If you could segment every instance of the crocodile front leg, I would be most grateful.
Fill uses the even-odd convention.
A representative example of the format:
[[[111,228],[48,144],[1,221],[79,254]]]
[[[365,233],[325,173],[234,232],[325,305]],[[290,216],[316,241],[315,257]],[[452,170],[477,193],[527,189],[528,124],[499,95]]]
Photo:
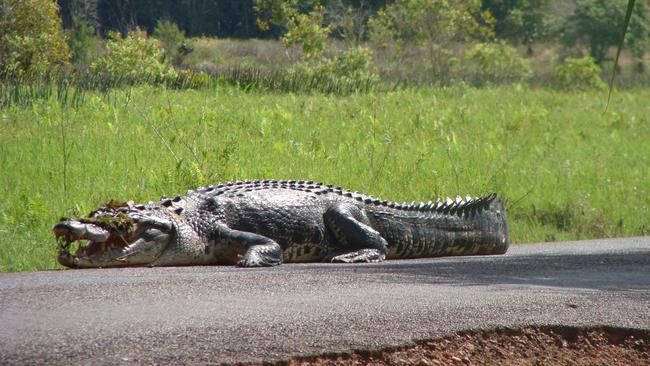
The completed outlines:
[[[332,251],[327,258],[334,262],[356,263],[357,262],[380,262],[385,259],[387,251],[387,242],[380,234],[369,225],[369,221],[366,215],[357,206],[343,202],[339,202],[334,204],[328,208],[324,215],[324,221],[326,226],[330,231],[340,247],[339,250]]]
[[[249,232],[231,229],[225,226],[219,229],[217,242],[228,247],[233,252],[244,253],[243,258],[236,263],[241,267],[252,267],[275,266],[282,263],[282,251],[280,245],[271,239],[262,235]]]

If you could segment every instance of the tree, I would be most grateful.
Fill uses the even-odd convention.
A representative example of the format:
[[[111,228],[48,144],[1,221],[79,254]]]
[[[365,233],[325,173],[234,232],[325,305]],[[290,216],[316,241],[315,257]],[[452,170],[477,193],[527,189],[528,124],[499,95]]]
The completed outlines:
[[[327,9],[323,24],[331,28],[333,35],[344,39],[353,44],[358,44],[360,40],[366,36],[366,24],[369,18],[380,8],[386,5],[389,0],[253,0],[253,10],[257,17],[257,23],[261,30],[267,32],[271,31],[272,35],[278,35],[287,30],[287,14],[285,10],[288,6],[300,13],[309,13],[320,7]]]
[[[440,44],[444,44],[455,38],[464,35],[472,35],[481,30],[476,14],[479,9],[479,1],[456,2],[444,0],[397,0],[378,12],[377,16],[371,20],[371,29],[376,38],[399,40],[416,43],[431,41]]]
[[[411,45],[418,46],[424,45],[428,48],[431,70],[436,77],[449,74],[449,50],[452,41],[464,38],[488,38],[492,36],[492,19],[489,13],[481,13],[480,1],[419,0],[397,0],[378,12],[376,17],[369,21],[370,33],[373,40],[381,44],[392,44],[396,42],[403,46]]]
[[[320,57],[325,48],[326,43],[330,28],[323,25],[325,10],[322,6],[316,5],[313,10],[306,14],[298,11],[294,8],[289,6],[285,7],[286,20],[285,24],[287,31],[282,37],[282,42],[289,47],[296,45],[301,47],[302,55],[308,59],[314,59]]]
[[[154,29],[153,37],[158,40],[165,53],[165,58],[177,66],[181,64],[182,58],[185,55],[181,51],[185,42],[185,33],[181,30],[178,27],[175,23],[166,19],[158,21]]]
[[[86,19],[76,15],[72,19],[72,26],[66,30],[69,46],[72,52],[72,61],[77,65],[88,65],[101,53],[102,41],[98,35],[96,30]]]
[[[58,70],[58,66],[68,63],[70,57],[70,52],[61,27],[61,20],[58,15],[58,6],[54,1],[46,0],[3,0],[0,4],[0,73],[5,77],[34,77]]]
[[[529,45],[548,34],[548,28],[547,26],[550,0],[482,0],[482,10],[489,10],[496,22],[494,28],[495,34],[497,37],[514,41]]]
[[[325,9],[319,2],[292,0],[288,1],[272,0],[256,0],[255,10],[258,15],[258,24],[261,29],[265,30],[269,30],[271,25],[279,26],[285,30],[281,38],[286,47],[298,46],[302,52],[302,56],[308,60],[312,60],[320,58],[325,48],[328,35],[331,31],[330,27],[325,25]]]
[[[562,37],[565,44],[572,46],[578,44],[583,44],[589,47],[590,54],[599,65],[606,57],[609,48],[619,43],[625,15],[627,0],[578,0],[573,14],[567,18]],[[631,17],[624,44],[639,61],[650,45],[650,14],[648,4],[642,1],[636,3],[636,7]]]
[[[367,23],[371,16],[374,15],[373,9],[362,0],[358,7],[346,4],[342,0],[338,0],[328,7],[326,17],[332,30],[332,34],[336,37],[342,39],[351,45],[360,45],[363,41],[367,39],[367,34],[368,28]]]

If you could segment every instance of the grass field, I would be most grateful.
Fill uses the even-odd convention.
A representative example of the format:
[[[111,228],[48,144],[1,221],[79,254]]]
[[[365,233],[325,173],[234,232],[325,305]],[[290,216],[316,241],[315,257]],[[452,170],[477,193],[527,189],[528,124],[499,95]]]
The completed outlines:
[[[172,196],[193,187],[228,180],[266,178],[310,179],[332,183],[388,199],[403,201],[428,200],[435,196],[477,195],[495,191],[508,198],[513,242],[521,242],[618,236],[643,235],[650,233],[650,89],[615,92],[609,111],[604,113],[606,93],[569,93],[513,86],[490,89],[456,87],[444,89],[421,89],[347,96],[301,95],[243,91],[233,87],[179,91],[141,87],[101,94],[87,93],[81,107],[63,106],[55,100],[36,101],[31,106],[0,108],[0,188],[4,193],[0,205],[0,271],[14,271],[57,268],[51,226],[62,216],[85,214],[110,199],[158,200],[162,194]]]

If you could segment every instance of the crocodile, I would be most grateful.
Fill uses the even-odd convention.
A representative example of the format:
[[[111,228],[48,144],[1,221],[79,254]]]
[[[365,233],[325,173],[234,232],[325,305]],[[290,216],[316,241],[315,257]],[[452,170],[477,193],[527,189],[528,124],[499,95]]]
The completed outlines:
[[[285,262],[337,262],[341,263],[380,262],[386,259],[403,259],[444,256],[504,254],[509,246],[508,222],[504,201],[494,193],[483,197],[470,197],[423,202],[399,203],[377,198],[331,185],[299,180],[257,180],[223,183],[188,191],[185,195],[142,204],[111,201],[82,218],[63,218],[52,227],[57,243],[57,261],[64,266],[74,268],[90,268],[132,266],[229,265],[245,267],[275,266]],[[72,244],[79,241],[76,252]]]

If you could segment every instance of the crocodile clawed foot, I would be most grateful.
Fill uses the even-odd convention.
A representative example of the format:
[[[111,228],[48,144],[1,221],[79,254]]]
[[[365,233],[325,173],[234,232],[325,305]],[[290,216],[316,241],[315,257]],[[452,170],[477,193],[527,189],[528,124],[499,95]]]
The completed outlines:
[[[270,258],[252,257],[248,257],[239,261],[237,264],[238,267],[267,267],[280,265],[283,262],[276,260],[270,260]]]
[[[237,267],[265,267],[276,266],[282,264],[282,259],[281,254],[276,253],[275,251],[257,250],[249,250],[244,257],[244,258],[237,263]]]
[[[331,259],[331,262],[336,263],[372,263],[381,262],[385,260],[385,254],[377,249],[363,249],[358,251],[357,251],[336,256]]]

